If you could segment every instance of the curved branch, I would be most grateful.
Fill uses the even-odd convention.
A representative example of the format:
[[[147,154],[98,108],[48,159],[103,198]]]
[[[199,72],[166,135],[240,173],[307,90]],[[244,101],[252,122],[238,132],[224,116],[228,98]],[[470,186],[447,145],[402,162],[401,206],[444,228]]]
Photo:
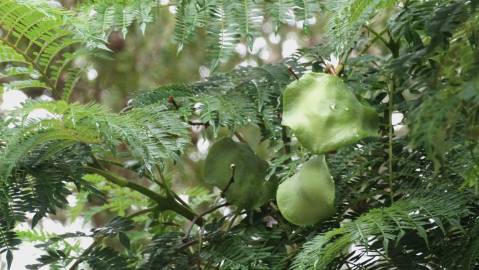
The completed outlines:
[[[85,167],[86,171],[93,173],[103,176],[107,180],[112,183],[122,187],[126,187],[136,191],[144,195],[157,202],[160,210],[169,210],[173,211],[182,216],[192,221],[201,226],[203,224],[203,220],[200,218],[198,218],[196,214],[186,207],[178,203],[177,201],[170,197],[165,197],[143,186],[136,183],[132,182],[121,176],[116,175],[110,172],[92,167]]]

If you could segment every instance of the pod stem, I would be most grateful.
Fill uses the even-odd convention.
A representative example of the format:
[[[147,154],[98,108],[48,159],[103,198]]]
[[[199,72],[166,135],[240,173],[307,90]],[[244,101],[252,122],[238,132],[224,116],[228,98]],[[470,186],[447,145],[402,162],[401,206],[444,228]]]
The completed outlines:
[[[230,165],[231,171],[231,176],[229,181],[226,187],[222,190],[221,195],[221,197],[225,197],[227,191],[234,182],[234,178],[236,167],[235,163]]]
[[[296,74],[291,66],[288,67],[288,72],[297,80],[299,80],[299,78],[297,74]]]

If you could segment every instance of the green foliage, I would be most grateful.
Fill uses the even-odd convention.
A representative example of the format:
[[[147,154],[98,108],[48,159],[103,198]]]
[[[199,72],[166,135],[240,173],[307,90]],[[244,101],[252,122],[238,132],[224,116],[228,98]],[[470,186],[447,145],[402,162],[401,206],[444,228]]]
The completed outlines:
[[[153,12],[164,7],[153,1],[88,1],[80,5],[80,15],[38,4],[32,5],[8,0],[0,3],[0,26],[2,30],[0,49],[2,82],[5,89],[50,88],[55,101],[32,101],[0,118],[0,250],[11,264],[13,251],[23,239],[39,242],[46,253],[31,267],[113,269],[422,269],[475,269],[479,266],[478,193],[479,84],[476,77],[478,70],[478,1],[441,0],[421,1],[326,1],[324,10],[316,1],[207,1],[187,0],[170,3],[176,10],[175,36],[180,48],[195,36],[207,37],[214,67],[219,65],[239,42],[250,44],[260,32],[261,21],[270,20],[275,28],[291,19],[302,21],[305,29],[318,12],[329,11],[326,32],[328,44],[305,49],[277,64],[239,68],[224,74],[217,74],[199,82],[177,83],[139,92],[122,112],[114,112],[100,105],[68,103],[70,84],[59,82],[64,74],[79,74],[69,66],[79,50],[71,51],[84,42],[103,42],[113,30],[125,33],[137,22],[142,30],[153,17]],[[290,130],[281,125],[283,108],[281,100],[286,84],[311,71],[337,73],[359,100],[373,106],[378,115],[380,137],[364,139],[326,154],[326,161],[336,185],[335,214],[323,222],[305,227],[292,225],[281,216],[274,199],[254,210],[225,205],[220,192],[202,187],[201,171],[204,154],[196,147],[200,140],[210,142],[226,136],[246,143],[269,164],[268,179],[286,180],[314,154],[301,145]],[[29,235],[15,230],[16,224],[29,220],[33,228],[44,216],[68,209],[69,195],[79,196],[78,204],[70,213],[72,217],[82,215],[100,221],[91,233],[73,233],[62,235]],[[85,251],[64,241],[83,237],[95,239]],[[97,10],[92,19],[73,25],[90,10]],[[338,65],[325,62],[332,51],[341,59]],[[38,110],[48,111],[47,116],[40,119],[33,117]],[[399,115],[402,119],[399,124],[392,123]],[[192,175],[198,179],[181,179]]]
[[[302,22],[305,32],[309,32],[310,20],[315,18],[315,13],[316,15],[319,11],[319,5],[318,1],[312,0],[294,0],[295,5],[293,9],[294,9],[294,15],[299,19],[297,20]]]
[[[13,230],[16,222],[26,220],[25,214],[30,213],[34,214],[31,222],[33,228],[41,218],[48,214],[56,213],[58,207],[63,208],[67,203],[66,197],[70,192],[65,185],[69,182],[81,185],[78,180],[81,175],[81,167],[84,160],[88,155],[88,150],[80,145],[70,145],[58,152],[53,157],[48,155],[48,145],[42,146],[33,153],[21,159],[16,165],[14,173],[8,178],[2,178],[1,195],[2,193],[2,210],[0,230],[2,235],[1,241],[2,251],[14,249],[20,242]]]
[[[183,241],[185,235],[177,233],[166,233],[153,239],[151,246],[147,247],[146,252],[151,256],[146,256],[147,260],[143,263],[139,269],[176,269],[188,266],[189,269],[203,269],[202,265],[196,265],[194,261],[203,260],[209,268],[219,267],[223,269],[279,269],[286,266],[285,256],[287,256],[285,248],[274,244],[281,243],[281,238],[282,230],[278,230],[274,231],[259,227],[253,227],[244,222],[230,231],[222,232],[217,230],[220,223],[213,223],[209,224],[205,227],[213,231],[205,235],[204,242],[198,243],[203,246],[198,254],[188,256],[182,251],[189,247],[198,245],[197,241]],[[211,243],[206,246],[205,243]]]
[[[464,200],[463,194],[451,194],[429,195],[422,197],[407,198],[396,202],[389,207],[374,209],[362,215],[353,221],[347,221],[341,224],[341,227],[329,231],[322,235],[317,236],[304,244],[303,249],[296,257],[292,269],[326,269],[336,258],[344,256],[345,261],[340,261],[339,264],[354,265],[361,257],[345,256],[352,250],[348,250],[351,244],[355,244],[352,253],[360,252],[369,257],[379,257],[374,260],[367,260],[362,264],[366,267],[380,264],[376,260],[391,260],[387,257],[390,249],[399,250],[408,250],[408,244],[405,238],[410,237],[410,230],[423,240],[426,246],[433,248],[428,238],[437,230],[446,235],[446,231],[461,229],[459,219],[470,214],[467,207],[467,200]],[[419,262],[423,258],[427,264],[427,254],[418,254],[416,259],[413,255],[407,259]],[[388,264],[383,262],[380,266],[381,269],[389,269],[395,267],[394,263]],[[406,263],[415,264],[410,261]]]
[[[260,28],[265,21],[270,20],[274,23],[275,31],[277,31],[279,25],[294,21],[302,22],[307,31],[309,20],[315,17],[319,8],[319,4],[316,0],[298,1],[287,0],[275,1],[263,1],[243,0],[239,1],[221,0],[208,1],[198,0],[180,0],[176,7],[177,11],[176,16],[176,28],[175,32],[178,43],[178,50],[181,51],[183,47],[195,34],[201,30],[206,30],[208,37],[208,45],[211,61],[212,68],[215,68],[220,63],[228,58],[237,44],[241,42],[245,43],[251,49],[254,39],[260,35]]]
[[[289,21],[293,21],[294,19],[293,13],[291,13],[291,10],[293,10],[294,4],[293,0],[280,0],[276,1],[271,1],[271,3],[267,5],[266,5],[265,9],[267,16],[271,17],[272,23],[273,21],[275,33],[277,33],[279,29],[279,28],[282,24],[286,24]]]
[[[319,9],[319,3],[315,0],[298,1],[292,0],[270,1],[263,1],[243,0],[239,1],[219,0],[178,0],[163,6],[157,1],[151,0],[145,1],[135,0],[121,1],[101,0],[99,1],[87,1],[80,6],[81,15],[87,20],[95,20],[95,24],[85,24],[80,22],[80,32],[89,37],[92,44],[100,45],[99,40],[106,41],[111,31],[121,31],[125,37],[134,21],[138,23],[141,31],[145,31],[146,24],[152,21],[162,9],[174,8],[176,21],[175,30],[175,38],[178,43],[178,52],[182,51],[184,47],[192,38],[206,33],[212,69],[230,57],[237,43],[246,43],[250,49],[255,38],[261,35],[260,26],[267,20],[273,21],[277,31],[279,25],[295,21],[302,22],[307,32],[310,20],[316,16]]]
[[[360,36],[361,28],[365,26],[368,26],[369,22],[381,9],[390,7],[401,1],[393,0],[344,0],[342,1],[326,1],[325,5],[329,11],[333,14],[329,20],[327,26],[327,36],[329,39],[329,46],[334,49],[339,53],[343,53],[353,47]]]
[[[27,266],[28,269],[39,269],[47,265],[54,269],[59,269],[66,268],[69,264],[73,262],[72,257],[74,253],[78,253],[78,246],[72,246],[65,240],[75,237],[90,237],[94,240],[88,249],[88,253],[84,252],[78,256],[78,259],[74,262],[78,265],[84,261],[92,269],[131,269],[128,265],[128,259],[121,255],[111,248],[98,246],[101,240],[118,236],[125,237],[125,232],[132,229],[133,225],[129,219],[120,217],[116,217],[103,227],[93,230],[91,234],[79,233],[70,233],[54,236],[45,241],[44,239],[39,240],[44,243],[38,245],[47,248],[47,254],[42,255],[38,260],[37,264]],[[66,246],[61,248],[60,243]]]
[[[249,124],[254,124],[264,127],[261,131],[270,134],[275,138],[280,138],[282,132],[277,126],[280,121],[276,112],[280,106],[278,99],[284,86],[288,84],[292,79],[285,64],[277,64],[253,68],[241,68],[226,74],[220,74],[210,77],[207,82],[200,82],[183,85],[175,85],[163,86],[155,90],[142,92],[133,100],[132,105],[136,107],[142,107],[146,105],[159,104],[168,105],[172,108],[177,109],[168,100],[173,96],[179,115],[191,121],[211,125],[214,131],[221,127],[227,127],[233,130]],[[299,75],[304,68],[295,64],[295,68]]]
[[[90,254],[86,260],[87,264],[91,267],[91,269],[97,270],[104,269],[111,269],[128,270],[133,268],[128,267],[128,262],[126,258],[122,256],[120,256],[113,250],[110,248],[105,247],[101,248],[96,248],[92,250]]]
[[[111,32],[118,31],[125,37],[133,23],[137,23],[142,33],[145,33],[147,24],[153,22],[155,15],[154,10],[159,6],[159,1],[147,0],[148,1],[140,0],[114,1],[112,0],[93,0],[91,1],[85,1],[80,8],[81,16],[79,17],[88,20],[93,19],[94,22],[88,23],[82,23],[77,26],[81,33],[83,35],[89,39],[94,44],[97,42],[102,41],[106,42]]]
[[[157,106],[149,106],[132,110],[122,115],[112,113],[102,106],[92,104],[88,105],[70,104],[60,101],[58,102],[39,102],[28,104],[23,108],[21,117],[23,121],[18,124],[17,133],[9,137],[2,155],[1,174],[4,179],[8,178],[19,160],[42,144],[52,142],[48,147],[48,152],[44,154],[46,158],[57,153],[75,143],[104,146],[111,152],[117,153],[117,145],[123,143],[127,144],[132,155],[138,157],[142,165],[149,171],[154,163],[166,158],[176,158],[187,142],[184,138],[186,134],[186,127],[173,115],[165,111],[165,107]],[[28,118],[29,113],[39,108],[46,109],[53,114],[49,119]],[[103,149],[98,147],[97,151],[103,153]]]
[[[66,12],[46,7],[36,7],[23,3],[18,3],[12,0],[7,0],[0,3],[0,28],[2,32],[0,47],[0,63],[11,64],[4,67],[2,74],[2,87],[7,89],[29,89],[34,88],[46,89],[52,92],[54,97],[68,99],[80,72],[72,64],[73,59],[77,56],[78,51],[73,52],[72,48],[81,44],[82,40],[77,38],[65,27],[66,23],[64,19]]]

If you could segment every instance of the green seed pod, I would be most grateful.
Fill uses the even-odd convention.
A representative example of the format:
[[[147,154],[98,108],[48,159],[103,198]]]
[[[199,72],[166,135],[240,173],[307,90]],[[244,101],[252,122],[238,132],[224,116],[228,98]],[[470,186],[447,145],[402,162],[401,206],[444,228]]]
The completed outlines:
[[[214,144],[211,148],[206,159],[204,169],[204,178],[206,183],[216,186],[222,190],[226,189],[225,196],[228,202],[241,208],[248,209],[253,209],[261,206],[274,196],[276,181],[272,180],[266,181],[265,179],[268,173],[268,163],[257,156],[247,144],[243,143],[238,143],[229,138],[223,138]],[[230,181],[234,171],[233,182]]]
[[[337,76],[321,73],[308,73],[298,80],[291,83],[286,89],[283,94],[283,115],[282,124],[292,129],[295,135],[303,146],[314,153],[319,154],[335,150],[339,148],[356,142],[366,137],[378,135],[378,123],[377,114],[373,108],[360,103],[344,82]]]
[[[297,173],[290,178],[281,183],[278,188],[276,196],[277,204],[280,211],[284,218],[290,222],[297,225],[311,225],[323,221],[332,216],[335,212],[334,204],[335,194],[335,185],[326,163],[324,155],[321,155],[310,160],[303,164]]]

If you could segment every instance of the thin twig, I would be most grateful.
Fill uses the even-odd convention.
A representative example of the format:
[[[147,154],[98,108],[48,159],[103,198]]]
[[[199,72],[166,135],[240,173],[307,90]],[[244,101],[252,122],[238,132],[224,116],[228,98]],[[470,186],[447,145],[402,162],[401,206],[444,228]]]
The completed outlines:
[[[353,50],[353,46],[354,47],[353,45],[344,56],[344,59],[341,60],[341,63],[345,64],[348,60]]]
[[[376,35],[375,36],[371,41],[367,43],[363,49],[359,52],[359,55],[361,55],[365,53],[379,38],[380,37],[387,31],[387,28],[386,28],[381,31],[381,32]]]
[[[238,216],[240,216],[240,214],[235,214],[232,218],[227,228],[227,231],[229,231],[232,227],[233,226],[235,221]]]
[[[168,102],[172,104],[177,111],[179,108],[179,106],[174,99],[174,98],[173,96],[169,96],[168,98]]]
[[[291,149],[290,142],[291,144],[291,139],[287,134],[287,130],[285,126],[282,126],[282,140],[284,145],[284,149],[286,154],[290,154],[291,153]]]
[[[370,32],[378,39],[388,48],[391,49],[391,45],[390,42],[386,41],[382,35],[384,30],[380,33],[376,32],[375,30],[370,27],[366,25],[366,29]],[[384,29],[387,30],[387,29],[388,28]]]
[[[235,132],[234,134],[238,139],[239,141],[243,143],[247,143],[247,142],[244,138],[239,132]]]
[[[145,208],[147,209],[140,210],[134,213],[127,216],[126,218],[128,219],[132,219],[138,216],[146,214],[153,211],[157,210],[158,208],[156,205],[155,207]]]
[[[189,125],[194,126],[203,126],[208,127],[209,125],[209,123],[195,122],[191,121],[187,121]]]
[[[98,245],[99,245],[103,237],[99,237],[94,240],[91,245],[87,247],[77,259],[69,269],[70,270],[75,270],[77,269],[79,264],[84,260],[81,259],[85,257]]]
[[[157,183],[166,190],[167,194],[167,196],[173,196],[172,193],[173,193],[170,186],[169,185],[162,173],[162,171],[159,165],[155,165],[156,170],[158,179],[157,180],[155,176],[155,182]]]
[[[289,66],[288,69],[289,74],[291,74],[296,80],[300,80],[299,79],[298,75],[294,72],[293,68]]]
[[[236,165],[235,164],[231,164],[230,166],[231,170],[231,176],[229,181],[225,188],[223,189],[221,193],[221,197],[225,198],[226,194],[227,191],[234,182],[234,177],[236,169]]]
[[[167,192],[168,190],[169,194],[173,196],[179,203],[188,208],[191,209],[191,207],[182,199],[181,198],[177,193],[172,190],[171,189],[167,184],[166,179],[163,174],[159,167],[157,167],[159,177],[162,182],[163,183],[168,187]]]
[[[229,205],[230,204],[226,202],[226,203],[221,204],[211,208],[205,211],[196,217],[192,222],[189,228],[185,237],[185,239],[188,239],[193,227],[196,223],[195,224],[196,219],[198,219],[204,217],[204,216],[213,212],[216,211],[216,210]]]
[[[389,89],[388,112],[389,115],[388,132],[388,179],[390,192],[390,196],[391,204],[394,200],[393,181],[393,165],[392,161],[393,157],[393,141],[394,131],[392,121],[392,116],[394,107],[393,98],[395,90],[395,86],[394,75],[389,84]]]
[[[186,242],[181,245],[175,248],[178,250],[182,249],[186,247],[188,247],[198,242],[198,240],[197,239],[193,239],[193,240]]]
[[[344,56],[344,59],[340,60],[339,64],[336,69],[333,66],[333,69],[334,75],[339,76],[343,71],[345,67],[347,60],[348,62],[349,57],[353,50],[353,48],[352,46]]]
[[[102,237],[95,238],[95,239],[82,253],[72,265],[69,269],[70,270],[75,270],[77,269],[79,264],[83,261],[82,259],[88,255],[95,247],[99,245],[104,238],[106,236],[100,236]],[[150,208],[144,209],[127,216],[124,218],[130,219],[148,213],[157,209],[159,208],[157,207],[152,207]]]
[[[160,180],[152,173],[148,173],[147,176],[147,177],[161,188],[162,188],[168,191],[168,189],[166,185],[165,186],[164,181],[159,181],[163,179],[159,176]],[[159,171],[158,165],[156,165],[157,170]]]

